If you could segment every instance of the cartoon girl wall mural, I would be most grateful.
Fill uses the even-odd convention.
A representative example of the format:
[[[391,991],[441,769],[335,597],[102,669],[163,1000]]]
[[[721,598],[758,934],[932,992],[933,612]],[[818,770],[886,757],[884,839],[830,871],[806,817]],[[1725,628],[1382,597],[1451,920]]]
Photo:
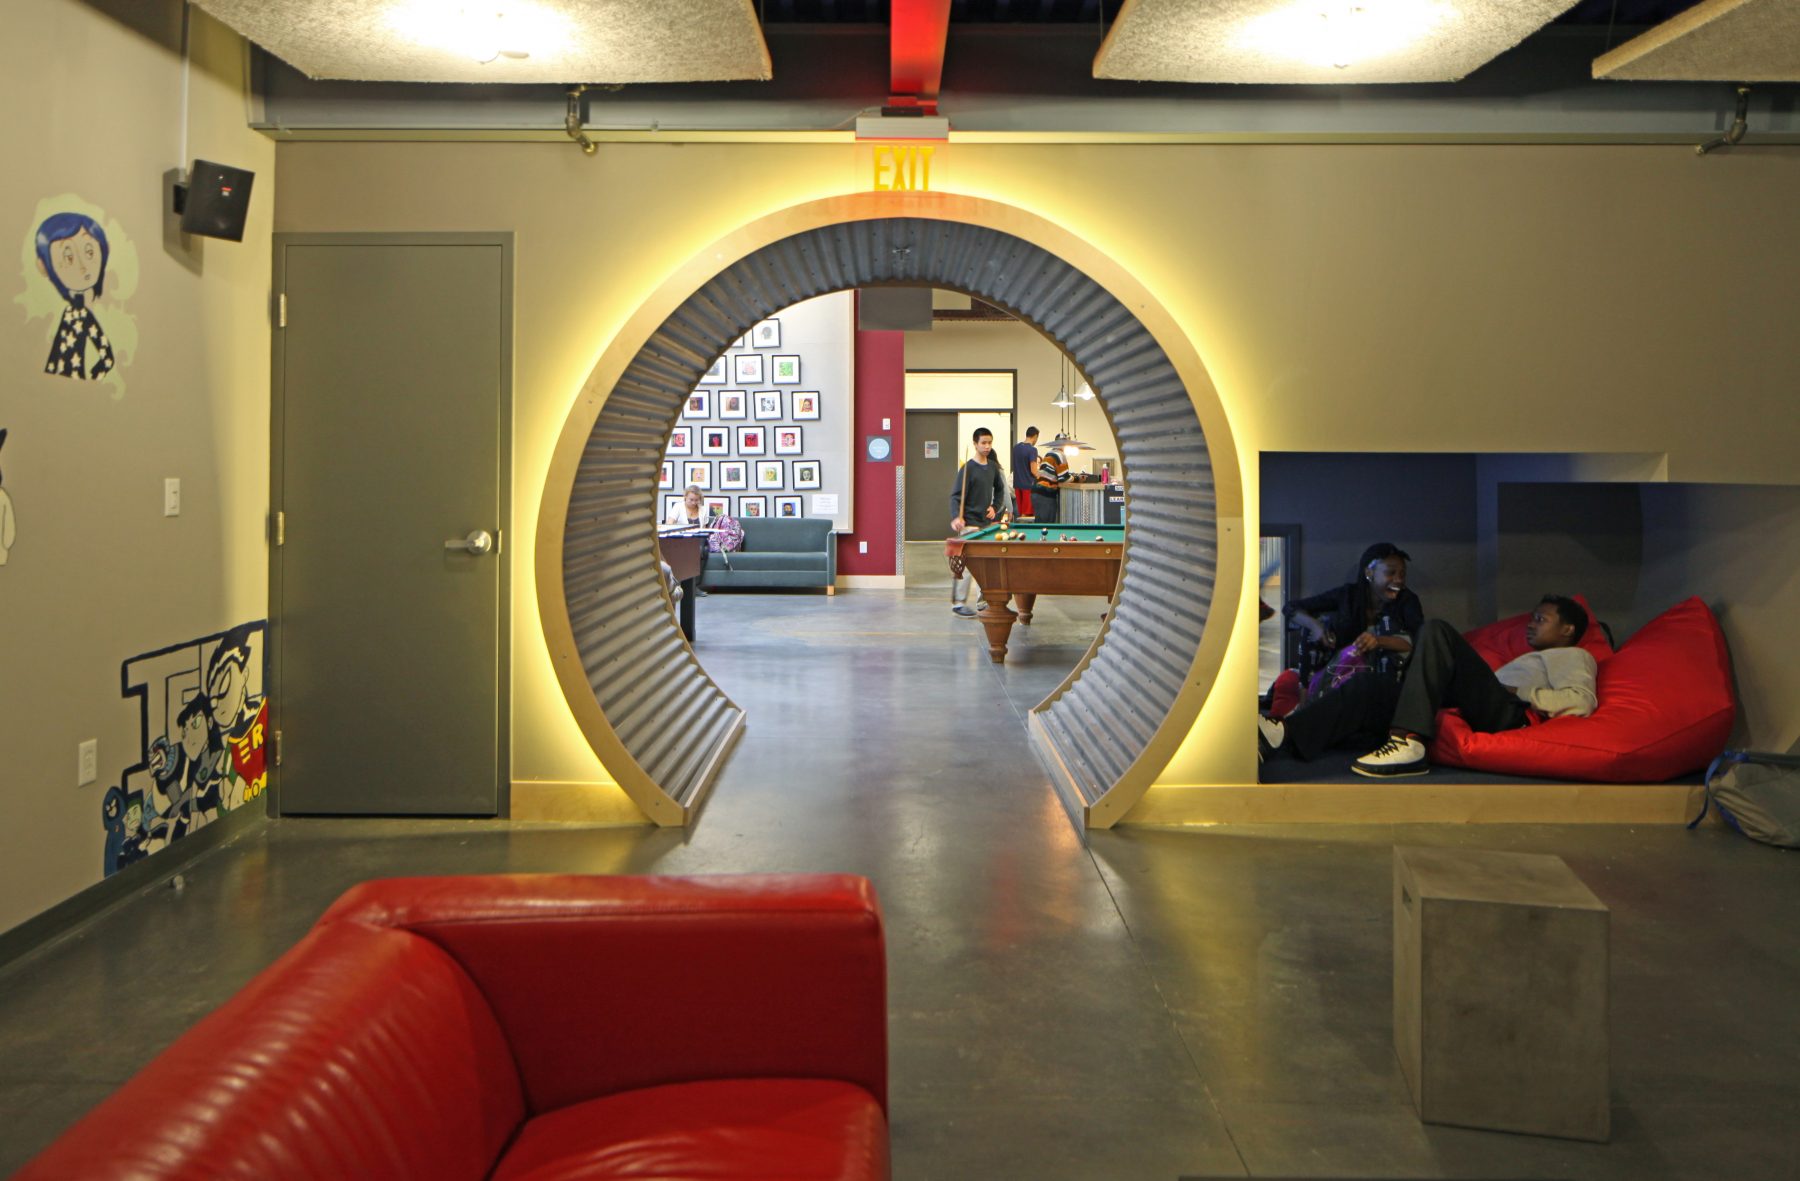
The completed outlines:
[[[108,381],[116,397],[124,391],[119,372],[130,360],[137,343],[135,319],[123,310],[123,301],[136,288],[137,253],[116,222],[106,220],[104,212],[69,193],[40,202],[24,245],[21,261],[26,290],[14,300],[25,306],[28,318],[54,317],[43,373],[79,381]]]
[[[66,302],[44,371],[57,376],[100,379],[113,369],[117,358],[89,302],[103,295],[110,244],[102,227],[92,219],[78,213],[64,212],[52,215],[38,226],[34,240],[40,273],[49,279]]]
[[[16,532],[15,516],[11,499],[4,486],[4,471],[0,468],[0,566],[4,566],[8,558],[8,554],[14,543]],[[8,433],[6,429],[0,428],[0,450],[3,450]]]

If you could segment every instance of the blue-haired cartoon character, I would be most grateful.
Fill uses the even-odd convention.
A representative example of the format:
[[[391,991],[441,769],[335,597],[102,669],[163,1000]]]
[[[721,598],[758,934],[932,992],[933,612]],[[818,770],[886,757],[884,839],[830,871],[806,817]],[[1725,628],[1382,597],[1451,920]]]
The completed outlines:
[[[111,371],[115,363],[114,352],[88,302],[102,296],[110,250],[104,230],[95,220],[79,213],[65,212],[52,215],[37,228],[35,246],[39,268],[68,304],[57,327],[44,372],[79,379],[99,379]],[[95,350],[92,366],[88,365],[88,348]]]

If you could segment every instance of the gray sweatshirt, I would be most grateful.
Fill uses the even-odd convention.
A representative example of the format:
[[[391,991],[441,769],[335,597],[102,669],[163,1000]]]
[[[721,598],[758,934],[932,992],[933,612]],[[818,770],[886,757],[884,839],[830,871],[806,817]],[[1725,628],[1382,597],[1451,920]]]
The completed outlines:
[[[952,518],[963,517],[967,526],[974,527],[986,522],[986,510],[991,505],[997,518],[1008,508],[1005,478],[999,463],[991,455],[988,463],[981,464],[972,459],[963,464],[950,491],[950,505]],[[966,504],[964,489],[966,483]]]
[[[1579,646],[1534,650],[1518,657],[1496,670],[1495,677],[1529,705],[1548,717],[1591,715],[1597,705],[1596,686],[1597,663],[1591,653]]]

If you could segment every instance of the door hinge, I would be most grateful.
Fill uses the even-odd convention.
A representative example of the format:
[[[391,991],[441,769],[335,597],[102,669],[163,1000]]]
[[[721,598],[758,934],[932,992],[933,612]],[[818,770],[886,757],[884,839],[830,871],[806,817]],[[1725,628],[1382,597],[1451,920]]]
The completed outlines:
[[[273,525],[272,529],[273,545],[277,547],[283,546],[285,541],[285,512],[277,510],[273,516]]]
[[[282,762],[282,730],[275,730],[273,734],[274,763],[278,768]]]
[[[277,295],[277,328],[287,328],[288,315],[287,308],[287,296],[284,292]]]

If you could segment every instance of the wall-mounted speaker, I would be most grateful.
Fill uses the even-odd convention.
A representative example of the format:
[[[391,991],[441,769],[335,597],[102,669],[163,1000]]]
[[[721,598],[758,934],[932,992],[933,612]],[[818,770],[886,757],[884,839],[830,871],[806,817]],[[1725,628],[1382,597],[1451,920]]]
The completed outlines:
[[[242,241],[247,216],[254,173],[196,158],[186,186],[175,186],[175,211],[181,215],[181,230],[185,233],[234,241]]]

